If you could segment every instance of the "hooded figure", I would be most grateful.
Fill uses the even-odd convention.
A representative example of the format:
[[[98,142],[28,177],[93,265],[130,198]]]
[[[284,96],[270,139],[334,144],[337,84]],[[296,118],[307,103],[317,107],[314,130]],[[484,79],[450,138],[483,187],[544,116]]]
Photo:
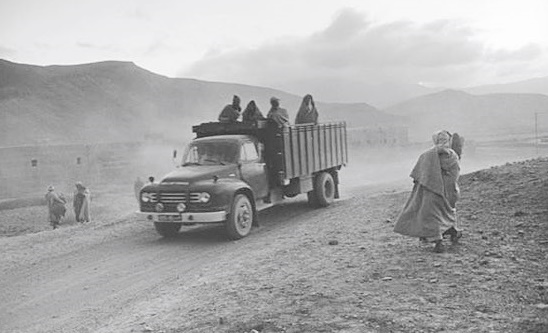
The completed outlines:
[[[269,119],[273,121],[277,124],[278,127],[282,127],[285,125],[289,125],[289,118],[288,113],[286,109],[280,107],[279,98],[275,97],[271,97],[270,101],[271,105],[271,109],[267,115],[267,119]]]
[[[458,156],[451,148],[451,134],[447,131],[437,131],[433,136],[434,146],[420,155],[418,160],[410,175],[414,183],[413,191],[398,218],[393,232],[412,237],[418,237],[424,240],[435,242],[434,252],[443,252],[442,238],[446,234],[451,235],[451,240],[455,241],[460,238],[460,234],[456,211],[456,204],[460,195],[458,184],[460,169]]]
[[[65,207],[66,201],[63,195],[56,193],[54,187],[50,185],[45,196],[48,208],[49,222],[55,230],[59,225],[61,218],[65,216],[66,209]]]
[[[77,222],[90,222],[90,209],[91,195],[89,189],[84,186],[80,181],[75,184],[76,190],[74,194],[73,204],[75,216]]]
[[[242,114],[242,121],[245,123],[255,123],[259,120],[264,120],[265,118],[260,111],[256,104],[254,100],[251,100],[246,107]]]
[[[224,107],[220,114],[218,118],[219,122],[226,123],[232,123],[237,122],[240,115],[241,108],[240,105],[240,98],[236,95],[234,95],[233,98],[232,104],[229,104]]]
[[[304,96],[304,97],[295,119],[295,124],[318,124],[318,112],[315,106],[312,95],[308,94]]]

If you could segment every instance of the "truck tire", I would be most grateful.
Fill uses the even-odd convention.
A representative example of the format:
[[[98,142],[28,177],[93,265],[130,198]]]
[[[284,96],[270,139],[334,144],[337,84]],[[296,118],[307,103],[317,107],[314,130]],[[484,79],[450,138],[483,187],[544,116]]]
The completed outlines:
[[[317,202],[317,206],[323,207],[327,207],[334,201],[335,189],[335,184],[333,178],[330,173],[326,172],[322,172],[315,178],[314,185],[314,192]]]
[[[176,236],[179,232],[180,229],[182,225],[182,223],[168,223],[154,222],[154,225],[157,232],[162,236],[166,238],[172,238]]]
[[[225,226],[228,238],[234,240],[240,239],[246,236],[250,233],[253,223],[254,214],[252,205],[248,197],[244,194],[237,194],[234,198],[231,211],[226,221]]]

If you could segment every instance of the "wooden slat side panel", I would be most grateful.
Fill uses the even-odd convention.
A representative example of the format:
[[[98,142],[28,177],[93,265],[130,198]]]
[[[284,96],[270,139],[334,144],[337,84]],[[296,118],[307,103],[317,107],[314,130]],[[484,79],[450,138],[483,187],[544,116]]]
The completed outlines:
[[[344,149],[344,163],[347,164],[348,162],[348,134],[346,131],[346,123],[344,123],[344,128],[343,126],[344,131],[343,135]]]
[[[299,175],[301,168],[301,164],[299,151],[298,130],[294,127],[292,128],[291,129],[291,141],[293,166],[293,170],[292,177],[296,177]]]
[[[326,151],[326,130],[324,125],[320,129],[320,158],[321,162],[320,169],[324,169],[327,168],[327,161],[326,156],[327,158]]]
[[[283,140],[284,148],[283,146],[284,159],[285,177],[288,178],[292,178],[294,173],[293,171],[292,158],[291,132],[291,128],[284,128],[283,133]]]
[[[338,143],[339,145],[338,128],[340,126],[336,125],[334,126],[333,127],[333,132],[334,150],[334,166],[339,165],[339,148]]]
[[[333,167],[335,164],[334,155],[335,149],[333,131],[333,126],[329,125],[328,130],[329,144],[328,148],[329,156],[329,167]]]
[[[313,148],[313,127],[309,125],[305,134],[306,140],[305,146],[307,159],[307,165],[306,174],[311,174],[315,169],[314,163]]]
[[[306,132],[306,127],[299,127],[298,130],[298,154],[300,163],[299,176],[307,174],[308,164],[308,162],[306,150],[306,136],[305,138]]]
[[[320,169],[320,142],[320,132],[319,127],[315,127],[313,132],[314,134],[314,141],[313,139],[314,147],[314,169],[315,171]]]

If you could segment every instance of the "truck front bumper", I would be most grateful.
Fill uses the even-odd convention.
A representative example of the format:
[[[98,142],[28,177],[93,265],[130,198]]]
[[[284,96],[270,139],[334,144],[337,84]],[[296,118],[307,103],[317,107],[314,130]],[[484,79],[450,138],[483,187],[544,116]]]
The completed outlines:
[[[141,212],[140,211],[136,212],[137,215],[145,218],[149,220],[149,221],[165,223],[217,223],[226,221],[227,212],[223,210],[224,211],[208,212],[194,212],[172,213]]]

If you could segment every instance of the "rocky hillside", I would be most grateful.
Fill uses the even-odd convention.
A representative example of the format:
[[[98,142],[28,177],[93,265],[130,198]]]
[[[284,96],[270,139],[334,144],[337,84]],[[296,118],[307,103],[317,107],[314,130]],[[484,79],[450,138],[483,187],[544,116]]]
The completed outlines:
[[[69,66],[31,66],[0,60],[0,147],[25,144],[48,143],[124,141],[142,140],[146,135],[179,139],[191,136],[191,126],[199,122],[215,120],[223,106],[232,101],[232,95],[237,94],[242,98],[243,107],[253,98],[266,116],[270,96],[281,97],[283,107],[287,108],[293,120],[302,97],[273,89],[226,83],[208,82],[190,79],[174,79],[158,75],[141,68],[132,63],[115,61]],[[344,120],[357,126],[373,126],[398,122],[401,117],[386,114],[366,104],[330,104],[318,102],[318,107],[323,120]],[[315,96],[317,101],[321,101],[321,96]]]
[[[545,113],[548,108],[548,96],[540,94],[500,94],[474,95],[455,90],[447,90],[440,92],[416,98],[383,110],[393,114],[407,117],[409,126],[411,139],[426,141],[434,131],[442,128],[458,132],[468,138],[483,139],[497,137],[506,137],[514,135],[525,135],[530,137],[534,135],[535,113]],[[539,130],[548,131],[548,119],[539,123]]]

